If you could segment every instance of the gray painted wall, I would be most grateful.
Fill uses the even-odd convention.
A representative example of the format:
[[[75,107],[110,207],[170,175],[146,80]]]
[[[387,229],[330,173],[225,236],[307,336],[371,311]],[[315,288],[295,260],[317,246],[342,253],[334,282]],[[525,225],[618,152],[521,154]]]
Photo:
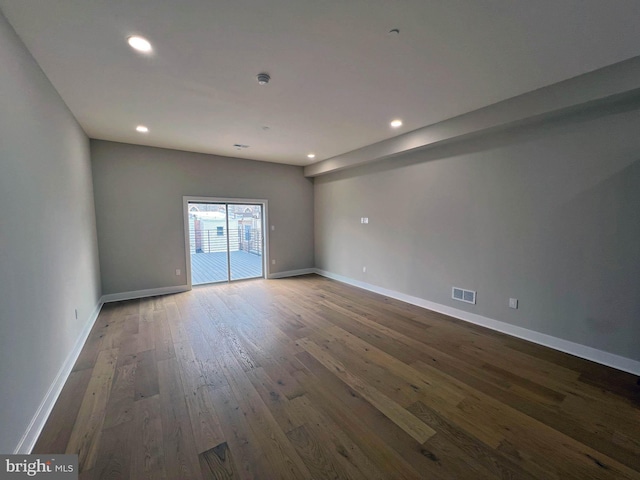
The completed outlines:
[[[276,260],[276,265],[270,265],[270,273],[314,267],[313,238],[313,182],[304,177],[302,167],[298,167],[194,153],[102,141],[92,140],[91,144],[103,293],[110,294],[186,284],[182,196],[199,196],[268,199],[269,222],[277,228],[270,233],[270,258]],[[174,271],[179,268],[183,274],[178,278]]]
[[[640,110],[631,110],[594,114],[501,133],[426,151],[410,153],[381,162],[315,178],[315,224],[316,266],[334,273],[637,360],[640,360],[640,134]],[[451,300],[451,286],[478,290],[477,306]],[[508,309],[509,296],[520,300],[519,310]],[[362,216],[370,217],[368,226],[359,223]]]
[[[99,301],[100,283],[88,139],[52,86],[2,15],[0,16],[0,317],[0,453],[13,452]]]

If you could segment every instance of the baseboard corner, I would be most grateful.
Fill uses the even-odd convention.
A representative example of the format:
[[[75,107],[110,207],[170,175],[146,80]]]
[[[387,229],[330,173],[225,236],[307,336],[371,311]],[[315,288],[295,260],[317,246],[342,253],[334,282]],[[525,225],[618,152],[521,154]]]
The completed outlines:
[[[190,290],[189,285],[176,285],[178,286],[162,287],[142,290],[123,292],[112,294],[103,295],[101,299],[103,303],[109,303],[113,302],[143,298],[154,296],[165,295],[184,292]]]
[[[268,275],[268,279],[277,279],[291,277],[311,274],[316,272],[316,268],[304,268],[306,269],[301,269],[279,272]]]

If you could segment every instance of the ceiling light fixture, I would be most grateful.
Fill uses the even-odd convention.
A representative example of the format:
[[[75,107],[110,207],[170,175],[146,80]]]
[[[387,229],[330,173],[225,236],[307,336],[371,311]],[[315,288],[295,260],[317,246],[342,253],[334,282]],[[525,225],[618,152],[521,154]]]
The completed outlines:
[[[402,120],[396,119],[391,122],[390,121],[390,126],[394,128],[398,128],[398,127],[402,126],[403,122],[401,121]]]
[[[312,153],[311,153],[306,156],[310,159],[314,159],[316,155]]]
[[[266,73],[259,73],[257,76],[257,80],[260,85],[265,85],[269,83],[270,79],[270,75]]]
[[[135,35],[134,36],[130,36],[127,40],[130,46],[134,49],[141,52],[146,53],[152,52],[152,47],[149,41],[143,37]]]
[[[148,127],[147,127],[143,125],[139,125],[136,127],[136,131],[140,133],[148,133],[149,131]]]

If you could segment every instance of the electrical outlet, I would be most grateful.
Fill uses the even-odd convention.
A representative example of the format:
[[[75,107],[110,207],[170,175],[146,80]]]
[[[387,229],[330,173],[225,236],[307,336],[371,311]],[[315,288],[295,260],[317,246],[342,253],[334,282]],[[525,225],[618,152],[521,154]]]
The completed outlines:
[[[513,309],[517,309],[518,307],[518,299],[514,298],[510,298],[509,301],[509,307]]]
[[[364,224],[368,224],[369,222],[369,221],[368,217],[363,217],[363,222]]]
[[[365,266],[362,267],[362,272],[365,273],[366,273],[367,269],[367,267]]]
[[[276,264],[276,260],[274,259],[272,259],[272,263],[271,261],[272,265],[274,265]]]
[[[271,231],[275,231],[275,225],[271,225]]]
[[[175,275],[178,276],[182,275],[181,274],[181,270],[180,269],[176,269],[175,271]]]

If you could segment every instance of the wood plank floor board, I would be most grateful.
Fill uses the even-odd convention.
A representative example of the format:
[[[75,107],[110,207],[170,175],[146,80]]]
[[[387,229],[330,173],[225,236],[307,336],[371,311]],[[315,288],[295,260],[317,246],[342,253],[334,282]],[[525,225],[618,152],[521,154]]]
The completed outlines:
[[[301,339],[300,342],[309,353],[321,363],[330,371],[366,399],[371,404],[416,440],[420,443],[422,443],[435,434],[435,431],[407,412],[407,410],[382,393],[376,388],[350,372],[342,363],[334,358],[318,345],[312,342]]]
[[[253,433],[271,470],[278,471],[281,478],[302,479],[312,479],[311,474],[291,444],[264,402],[249,380],[233,353],[227,353],[221,360],[233,396]]]
[[[221,366],[217,360],[218,353],[224,348],[224,343],[220,337],[209,331],[213,329],[210,324],[209,327],[202,331],[201,335],[197,338],[192,339],[191,343],[197,364],[203,377],[204,384],[214,388],[224,387],[222,386],[229,386]],[[215,337],[212,341],[210,337]]]
[[[384,439],[406,459],[410,461],[412,465],[418,466],[420,472],[430,472],[430,476],[441,475],[445,478],[495,478],[484,467],[477,462],[465,464],[465,456],[452,454],[452,450],[457,450],[456,446],[434,435],[429,436],[425,442],[413,442],[381,423],[380,419],[359,408],[359,415],[366,419],[368,423],[375,426],[375,430],[385,432]],[[338,388],[333,387],[332,392],[339,392]],[[348,401],[353,403],[352,399],[345,397]],[[365,396],[362,400],[368,400]]]
[[[105,334],[103,333],[101,328],[98,330],[94,327],[87,340],[72,370],[73,371],[92,369],[95,365],[99,351],[102,350],[103,339]]]
[[[164,309],[154,313],[154,318],[155,328],[153,333],[154,337],[154,347],[156,354],[156,358],[158,361],[175,357],[175,353],[172,339],[166,311]]]
[[[163,453],[166,475],[170,479],[186,478],[200,480],[202,477],[199,465],[198,454],[193,435],[193,431],[184,397],[179,367],[176,359],[158,361],[158,372],[160,392],[159,396],[160,400]]]
[[[240,477],[235,470],[233,459],[227,443],[224,442],[200,454],[199,459],[203,478],[206,480],[210,479],[215,480],[234,479]]]
[[[155,330],[156,328],[154,320],[154,312],[150,312],[141,318],[138,325],[137,346],[137,351],[142,352],[150,350],[155,350]]]
[[[195,442],[196,448],[199,453],[209,450],[224,442],[225,437],[222,431],[220,421],[217,410],[212,400],[213,396],[213,388],[207,385],[199,386],[196,391],[185,395],[188,410]]]
[[[50,419],[31,452],[35,454],[39,453],[62,452],[66,449],[88,385],[91,378],[92,368],[81,370],[75,370],[71,372],[54,408],[50,415]]]
[[[159,393],[159,385],[157,363],[154,349],[141,352],[137,354],[134,384],[134,398],[137,400],[154,396]]]
[[[290,401],[293,407],[306,422],[307,427],[313,436],[317,437],[319,441],[332,451],[334,456],[342,465],[347,474],[345,478],[362,478],[370,480],[382,480],[386,477],[364,453],[349,437],[341,427],[312,404],[305,394]]]
[[[458,405],[459,409],[467,415],[473,418],[479,423],[481,418],[495,431],[504,436],[512,445],[516,445],[527,451],[536,452],[530,456],[532,460],[539,464],[544,459],[555,458],[557,467],[563,472],[564,478],[588,478],[592,476],[599,478],[632,478],[636,475],[629,468],[613,459],[601,454],[594,449],[579,442],[549,426],[517,410],[454,379],[450,380],[469,391],[469,396]],[[424,370],[435,370],[430,365],[420,364]],[[527,433],[536,431],[537,435],[531,435]],[[602,470],[594,469],[594,465]],[[491,418],[490,422],[485,421]],[[571,465],[570,469],[566,468]]]
[[[304,424],[287,432],[287,437],[297,451],[312,475],[312,479],[330,479],[349,478],[348,474],[343,468],[341,464],[337,462],[335,458],[317,436],[311,435]],[[352,474],[351,478],[355,478]]]
[[[243,345],[235,331],[227,325],[223,323],[217,323],[215,326],[219,335],[225,340],[225,348],[222,350],[231,352],[244,371],[250,370],[261,366],[251,354],[248,349]]]
[[[199,453],[209,450],[224,442],[224,436],[221,430],[220,423],[216,409],[211,400],[211,390],[215,387],[227,385],[226,380],[222,383],[217,382],[212,384],[206,374],[205,368],[211,363],[202,361],[206,353],[206,347],[198,346],[198,358],[193,350],[191,345],[197,345],[196,341],[192,343],[184,343],[176,344],[175,348],[186,405],[192,428],[196,448]],[[195,332],[196,338],[204,341],[199,333]]]
[[[65,453],[72,454],[78,454],[78,467],[80,472],[92,469],[96,463],[106,410],[116,366],[118,349],[100,350],[88,385],[84,393],[83,398]]]
[[[187,300],[178,296],[173,296],[172,301],[166,303],[165,306],[171,337],[174,343],[183,343],[188,342],[188,339],[177,303],[178,302],[183,303]]]
[[[135,388],[136,364],[131,363],[120,366],[116,368],[106,409],[103,429],[110,428],[120,424],[133,421],[134,415]]]
[[[640,479],[640,390],[636,377],[377,294],[313,275],[277,280],[259,280],[197,287],[190,292],[105,304],[37,442],[34,453],[79,453],[81,479],[225,479],[325,478],[362,480],[431,479]]]
[[[134,334],[138,333],[139,319],[139,314],[125,314],[123,310],[123,315],[113,317],[110,322],[105,328],[105,333],[102,344],[102,349],[109,349],[120,348],[122,342],[126,341]]]
[[[591,445],[597,450],[635,469],[640,471],[640,455],[610,441],[614,432],[613,428],[605,423],[593,422],[590,417],[576,418],[576,415],[568,415],[558,408],[541,401],[536,401],[537,397],[519,392],[494,382],[492,378],[483,375],[470,365],[456,367],[456,361],[446,360],[438,363],[438,369],[449,375],[519,411],[533,418],[546,424],[551,425],[557,430],[581,442]],[[594,415],[594,410],[590,408],[590,414]],[[434,365],[430,361],[428,365]]]
[[[304,424],[307,420],[302,413],[292,405],[290,400],[286,396],[281,393],[276,382],[269,377],[262,367],[260,367],[246,372],[247,377],[262,400],[266,405],[283,432],[287,432]]]
[[[407,381],[393,374],[383,366],[373,362],[333,338],[327,337],[321,334],[314,334],[308,338],[332,355],[332,357],[348,367],[350,372],[362,379],[399,404],[405,407],[421,399],[420,393],[421,387],[413,380]]]
[[[274,383],[277,390],[288,399],[292,399],[305,393],[304,389],[290,373],[304,367],[296,360],[296,364],[301,366],[297,368],[288,369],[280,365],[278,361],[274,359],[262,361],[262,368],[268,377],[269,376]],[[289,362],[289,366],[293,365],[293,362]]]
[[[330,327],[336,326],[372,345],[404,363],[410,363],[419,359],[419,350],[409,348],[405,345],[393,339],[383,336],[373,327],[360,322],[355,322],[348,316],[336,311],[332,311],[327,307],[322,306],[319,309],[320,314],[331,323]]]
[[[239,478],[254,479],[260,479],[264,472],[270,472],[272,467],[268,464],[267,459],[260,446],[260,441],[249,424],[236,398],[232,392],[231,386],[216,388],[213,393],[213,402],[218,410],[222,429],[232,456],[232,460],[238,473]]]
[[[582,359],[566,353],[519,339],[507,336],[503,343],[507,348],[530,354],[531,356],[545,359],[549,362],[562,365],[580,373],[578,381],[594,386],[604,393],[616,393],[636,406],[640,405],[640,384],[637,376],[603,365],[592,362],[586,362]]]
[[[143,480],[152,479],[162,480],[167,478],[163,453],[163,438],[161,412],[161,406],[159,394],[136,401],[134,406],[135,414],[132,447],[131,469],[130,478]]]
[[[186,395],[194,396],[200,386],[207,385],[207,380],[203,373],[190,343],[178,343],[175,347],[176,357],[180,370],[183,389]]]
[[[351,441],[360,448],[387,478],[410,479],[422,479],[421,468],[414,466],[397,451],[397,445],[410,442],[412,446],[419,444],[384,415],[379,412],[357,393],[334,376],[312,356],[305,352],[298,355],[309,368],[309,372],[300,371],[293,375],[304,385],[317,408],[334,422],[343,428]]]
[[[450,404],[456,404],[464,398],[464,394],[460,387],[449,382],[442,382],[433,375],[429,375],[422,369],[416,369],[399,360],[393,356],[353,335],[339,327],[335,326],[327,330],[327,333],[341,343],[355,351],[364,358],[374,364],[381,365],[391,373],[405,380],[410,383],[415,391],[423,393],[432,393],[443,397]]]
[[[84,480],[121,479],[126,479],[130,478],[132,453],[134,446],[133,441],[134,425],[132,421],[126,423],[122,423],[114,427],[105,429],[102,433],[100,445],[98,450],[96,464],[92,469],[81,472],[80,478]]]
[[[455,446],[459,453],[459,457],[467,457],[467,462],[472,461],[482,465],[500,479],[520,479],[535,480],[534,476],[512,462],[498,451],[490,448],[442,416],[422,402],[420,401],[408,407],[408,410],[436,430],[438,434],[434,439],[445,439]]]

